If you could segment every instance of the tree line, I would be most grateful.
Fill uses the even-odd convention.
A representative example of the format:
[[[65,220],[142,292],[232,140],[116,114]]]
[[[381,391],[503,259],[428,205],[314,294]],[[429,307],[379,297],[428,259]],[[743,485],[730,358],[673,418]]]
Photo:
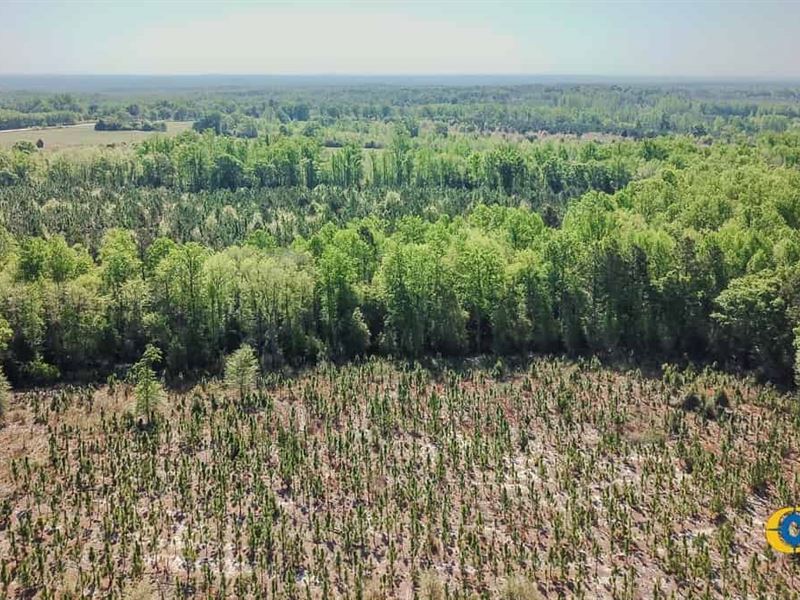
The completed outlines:
[[[480,180],[473,186],[453,187],[419,174],[426,157],[448,157],[458,146],[423,144],[401,129],[384,153],[388,166],[379,183],[364,173],[364,151],[352,145],[336,150],[327,162],[314,163],[314,144],[307,139],[243,140],[207,133],[149,140],[133,150],[110,149],[50,156],[28,148],[2,154],[4,171],[18,178],[0,190],[2,222],[0,308],[4,366],[14,381],[45,380],[87,371],[101,373],[137,360],[149,343],[162,351],[171,374],[217,369],[224,354],[249,343],[266,366],[379,353],[411,357],[481,353],[571,352],[703,360],[750,369],[784,383],[792,380],[797,325],[800,209],[799,135],[773,134],[734,143],[701,144],[687,137],[613,143],[516,144],[476,142],[464,152]],[[217,187],[211,183],[223,175],[203,169],[226,155],[249,167],[268,156],[276,187]],[[159,185],[141,185],[140,175],[156,155],[183,167]],[[589,164],[627,173],[612,186],[574,182]],[[548,165],[562,164],[564,180],[548,178]]]
[[[774,380],[791,380],[800,301],[797,269],[800,241],[791,220],[800,218],[800,206],[790,191],[758,207],[689,202],[677,214],[673,203],[659,211],[658,204],[681,192],[688,179],[667,171],[641,187],[611,195],[592,192],[570,205],[559,228],[548,227],[539,214],[525,208],[479,205],[463,216],[428,221],[412,215],[390,222],[365,217],[340,227],[329,222],[308,238],[299,237],[283,248],[264,228],[250,231],[244,244],[215,251],[195,242],[180,243],[162,236],[143,247],[132,231],[108,229],[95,258],[81,245],[70,246],[61,235],[16,239],[6,233],[2,248],[2,326],[6,369],[14,380],[43,381],[86,370],[102,372],[136,360],[149,343],[162,350],[171,375],[220,367],[223,356],[248,343],[266,367],[379,353],[413,358],[441,354],[554,352],[639,355],[706,360],[753,369]],[[716,229],[699,230],[693,227],[716,217],[722,221]],[[783,173],[794,184],[798,173]]]
[[[145,140],[133,151],[129,149],[88,153],[76,157],[68,154],[42,155],[20,148],[0,153],[0,186],[45,182],[65,186],[88,185],[150,187],[160,187],[193,192],[222,189],[303,187],[309,189],[322,185],[360,189],[364,187],[390,188],[429,187],[460,189],[488,188],[502,191],[506,194],[530,194],[545,193],[570,196],[592,189],[613,193],[627,184],[639,162],[653,158],[646,152],[648,148],[659,146],[660,142],[601,144],[514,144],[497,141],[487,145],[459,139],[437,144],[412,138],[404,125],[398,125],[385,149],[367,150],[352,142],[333,150],[323,149],[316,138],[300,135],[239,139],[207,131],[203,133],[185,132],[173,138],[158,136]]]
[[[188,86],[181,90],[131,90],[123,96],[118,93],[100,90],[80,93],[55,93],[8,91],[0,93],[0,129],[73,123],[82,120],[127,120],[157,122],[167,120],[194,120],[217,131],[248,137],[274,123],[292,125],[312,122],[323,127],[349,123],[424,121],[447,128],[453,126],[462,131],[510,131],[526,135],[539,132],[579,134],[597,132],[636,137],[673,133],[720,136],[730,133],[781,132],[791,128],[800,118],[797,102],[800,91],[791,85],[763,84],[759,86],[705,83],[687,84],[564,84],[470,85],[466,83],[430,86],[350,84],[233,86],[223,90]]]

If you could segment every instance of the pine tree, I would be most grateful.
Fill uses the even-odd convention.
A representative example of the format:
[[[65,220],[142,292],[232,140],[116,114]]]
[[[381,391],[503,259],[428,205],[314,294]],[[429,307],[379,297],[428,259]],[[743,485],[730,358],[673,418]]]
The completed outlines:
[[[152,424],[160,410],[160,405],[164,395],[163,387],[156,376],[153,366],[161,360],[161,351],[152,345],[148,345],[139,361],[131,368],[129,376],[134,382],[134,391],[136,399],[136,413],[145,420],[147,424]]]
[[[254,350],[248,345],[244,345],[226,358],[225,373],[225,381],[228,388],[234,390],[238,393],[239,401],[243,402],[246,397],[253,389],[259,370],[258,361]]]
[[[0,371],[0,424],[4,424],[8,408],[8,401],[10,397],[11,387],[1,368]]]

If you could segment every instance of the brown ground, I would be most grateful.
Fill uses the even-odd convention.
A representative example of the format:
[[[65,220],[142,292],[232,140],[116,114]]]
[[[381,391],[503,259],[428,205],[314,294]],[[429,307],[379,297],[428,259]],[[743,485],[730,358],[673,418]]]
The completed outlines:
[[[762,525],[772,511],[800,497],[797,436],[800,414],[796,400],[750,382],[714,373],[692,374],[669,372],[659,379],[582,363],[539,359],[519,370],[426,371],[378,361],[343,368],[323,367],[269,385],[244,405],[213,384],[163,400],[163,420],[152,431],[138,426],[131,414],[135,401],[125,387],[38,391],[16,396],[0,438],[0,592],[12,597],[152,597],[197,596],[294,598],[597,597],[799,597],[800,563],[767,550]]]

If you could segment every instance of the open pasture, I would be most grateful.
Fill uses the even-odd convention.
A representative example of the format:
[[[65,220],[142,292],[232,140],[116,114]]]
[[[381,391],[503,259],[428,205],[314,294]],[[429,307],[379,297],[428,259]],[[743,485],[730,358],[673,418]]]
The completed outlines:
[[[168,121],[167,126],[167,132],[141,131],[94,131],[94,123],[85,123],[72,126],[6,131],[0,131],[0,148],[9,148],[19,141],[28,141],[35,143],[41,138],[45,144],[45,150],[70,147],[91,146],[103,146],[113,144],[120,144],[137,142],[156,134],[169,135],[176,135],[191,128],[192,122],[176,121]]]

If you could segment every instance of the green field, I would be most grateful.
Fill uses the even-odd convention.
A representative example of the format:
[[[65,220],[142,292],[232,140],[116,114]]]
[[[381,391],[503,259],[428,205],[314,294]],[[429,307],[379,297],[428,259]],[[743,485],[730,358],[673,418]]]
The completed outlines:
[[[78,125],[48,128],[6,131],[0,131],[0,148],[9,148],[18,141],[28,141],[35,142],[41,138],[45,143],[45,149],[54,149],[79,146],[91,146],[137,142],[161,132],[129,131],[94,131],[94,123],[86,123]],[[167,121],[167,135],[175,135],[191,128],[192,123],[187,121]]]

